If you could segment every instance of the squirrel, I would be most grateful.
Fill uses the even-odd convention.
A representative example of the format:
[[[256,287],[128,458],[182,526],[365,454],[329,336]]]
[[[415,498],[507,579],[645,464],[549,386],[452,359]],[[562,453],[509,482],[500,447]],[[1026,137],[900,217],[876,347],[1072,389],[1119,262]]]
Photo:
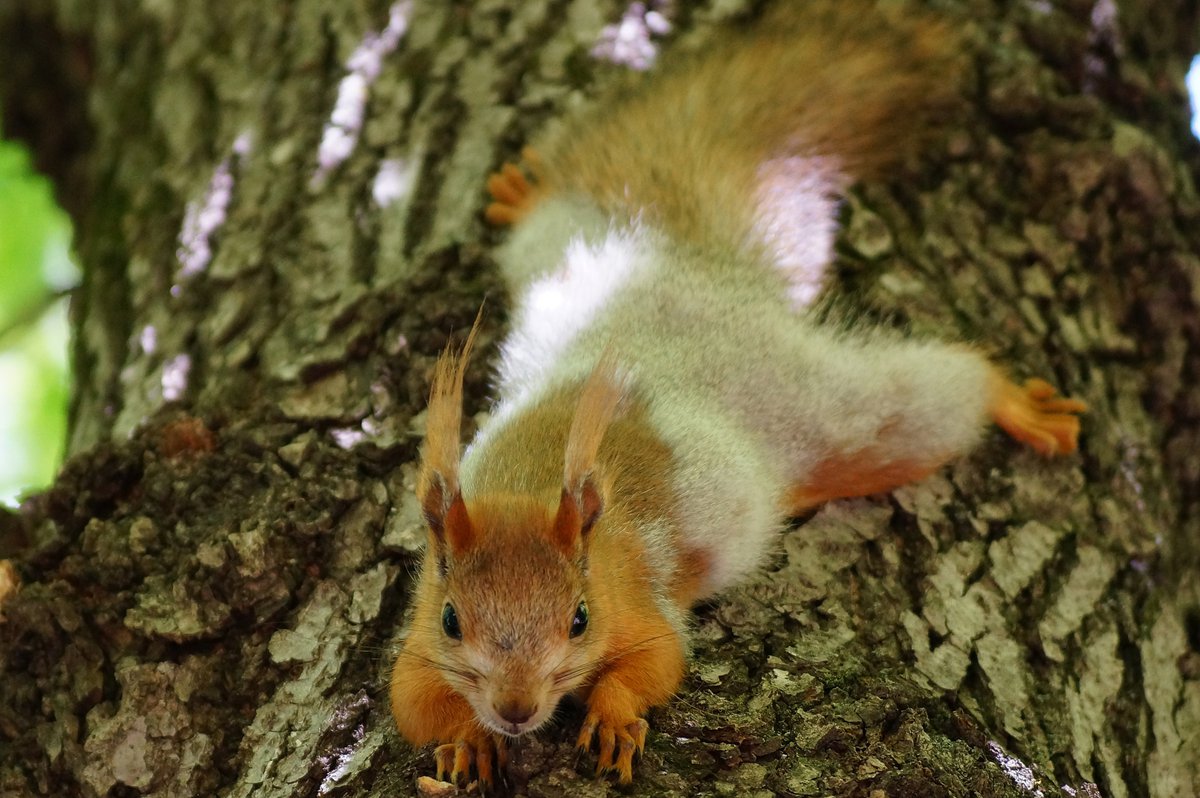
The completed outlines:
[[[669,700],[685,675],[690,607],[754,572],[787,520],[832,499],[880,493],[922,478],[974,447],[989,421],[1046,456],[1075,451],[1084,404],[1035,379],[1019,385],[982,353],[966,345],[912,340],[878,330],[828,329],[803,310],[813,271],[832,260],[838,194],[917,150],[936,110],[953,100],[960,50],[945,23],[907,9],[895,17],[862,0],[811,0],[775,4],[758,23],[701,53],[649,73],[637,87],[600,103],[525,153],[527,172],[509,163],[489,179],[488,221],[514,226],[498,260],[516,302],[510,332],[501,345],[495,410],[461,454],[462,380],[479,321],[457,355],[448,346],[434,371],[416,491],[429,532],[408,629],[391,670],[390,699],[397,730],[413,745],[435,743],[436,776],[491,785],[506,763],[508,741],[540,728],[568,693],[584,699],[587,709],[576,746],[597,752],[596,770],[628,784],[647,737],[646,710]]]

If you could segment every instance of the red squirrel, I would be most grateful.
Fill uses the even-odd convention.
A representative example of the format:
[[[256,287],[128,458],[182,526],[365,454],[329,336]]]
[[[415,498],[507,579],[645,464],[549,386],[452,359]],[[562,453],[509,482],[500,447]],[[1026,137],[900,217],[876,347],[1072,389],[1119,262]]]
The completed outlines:
[[[647,736],[646,711],[672,697],[685,673],[689,608],[755,571],[787,519],[830,499],[874,494],[919,479],[973,448],[989,420],[1043,454],[1074,451],[1084,402],[1060,396],[1043,380],[1017,385],[980,353],[965,345],[910,340],[881,331],[832,329],[818,325],[803,309],[815,290],[812,275],[831,259],[838,193],[914,150],[934,110],[952,95],[958,50],[945,25],[907,8],[897,17],[859,0],[780,3],[757,25],[646,77],[642,84],[569,123],[525,157],[536,181],[511,164],[490,179],[489,221],[514,225],[499,260],[516,302],[511,333],[502,344],[495,411],[460,455],[462,381],[475,330],[459,354],[443,353],[434,375],[417,492],[429,530],[412,620],[391,674],[391,705],[400,734],[414,745],[436,743],[437,776],[491,784],[507,757],[506,742],[543,726],[565,694],[580,695],[588,707],[576,745],[598,751],[597,769],[628,783]]]

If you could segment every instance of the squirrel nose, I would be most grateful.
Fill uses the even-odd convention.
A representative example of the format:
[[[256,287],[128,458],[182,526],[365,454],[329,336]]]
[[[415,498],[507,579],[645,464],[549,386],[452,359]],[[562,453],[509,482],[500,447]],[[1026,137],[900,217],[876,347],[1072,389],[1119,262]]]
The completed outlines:
[[[526,722],[537,712],[537,705],[523,698],[505,698],[494,704],[494,709],[501,718],[517,726]]]

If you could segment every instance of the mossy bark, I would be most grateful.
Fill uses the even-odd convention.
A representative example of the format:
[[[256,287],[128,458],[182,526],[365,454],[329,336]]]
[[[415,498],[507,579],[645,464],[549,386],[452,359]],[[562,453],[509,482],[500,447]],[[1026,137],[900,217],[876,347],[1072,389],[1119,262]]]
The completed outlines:
[[[399,627],[422,533],[410,489],[431,360],[488,295],[481,351],[468,377],[469,412],[485,409],[488,359],[505,317],[490,250],[502,236],[481,221],[484,176],[543,127],[621,72],[588,54],[602,25],[620,19],[624,4],[599,0],[480,0],[474,3],[299,0],[288,3],[11,0],[0,7],[0,96],[6,128],[30,141],[74,216],[85,278],[74,302],[76,384],[69,459],[54,488],[0,519],[0,541],[25,583],[0,613],[0,795],[111,796],[405,795],[432,769],[430,752],[410,749],[392,732],[384,691],[389,642]],[[654,713],[633,795],[1057,796],[1194,796],[1200,793],[1200,215],[1197,144],[1188,137],[1183,75],[1200,27],[1194,2],[939,3],[971,44],[974,64],[961,111],[923,161],[850,197],[832,287],[840,310],[905,324],[916,334],[971,340],[992,350],[1018,374],[1045,376],[1091,404],[1078,457],[1046,462],[994,434],[975,455],[889,497],[831,504],[787,531],[764,574],[697,612],[693,661],[682,694]],[[520,745],[509,773],[515,791],[537,796],[614,794],[571,750],[578,709],[566,708],[561,723]],[[321,147],[336,105],[343,135],[355,126],[345,87],[351,54],[397,21],[406,23],[367,84],[361,131],[343,163]],[[739,1],[668,5],[680,45],[694,47],[755,12]]]

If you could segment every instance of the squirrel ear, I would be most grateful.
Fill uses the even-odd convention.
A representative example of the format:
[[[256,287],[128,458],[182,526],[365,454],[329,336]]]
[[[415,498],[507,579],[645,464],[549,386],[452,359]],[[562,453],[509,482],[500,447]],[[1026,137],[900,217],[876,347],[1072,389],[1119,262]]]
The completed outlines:
[[[435,477],[422,487],[420,495],[423,513],[431,535],[431,544],[437,554],[440,567],[444,572],[448,559],[459,556],[474,545],[476,538],[475,530],[470,520],[461,492],[455,491],[448,501],[444,498],[447,494],[444,483]]]
[[[568,556],[585,552],[588,534],[601,514],[604,502],[595,475],[594,469],[601,442],[616,413],[617,407],[624,395],[624,385],[617,372],[616,360],[611,350],[605,349],[582,387],[566,443],[564,470],[564,486],[554,524],[552,537],[556,545]]]
[[[447,553],[459,554],[471,546],[475,537],[458,484],[458,472],[460,456],[463,378],[482,315],[482,307],[460,353],[455,355],[449,345],[439,358],[435,367],[426,419],[426,434],[421,451],[421,464],[417,493],[440,558],[444,559]]]
[[[603,500],[592,478],[586,478],[576,494],[564,487],[552,530],[552,542],[569,558],[574,558],[579,555],[586,555],[589,533],[603,512]]]

